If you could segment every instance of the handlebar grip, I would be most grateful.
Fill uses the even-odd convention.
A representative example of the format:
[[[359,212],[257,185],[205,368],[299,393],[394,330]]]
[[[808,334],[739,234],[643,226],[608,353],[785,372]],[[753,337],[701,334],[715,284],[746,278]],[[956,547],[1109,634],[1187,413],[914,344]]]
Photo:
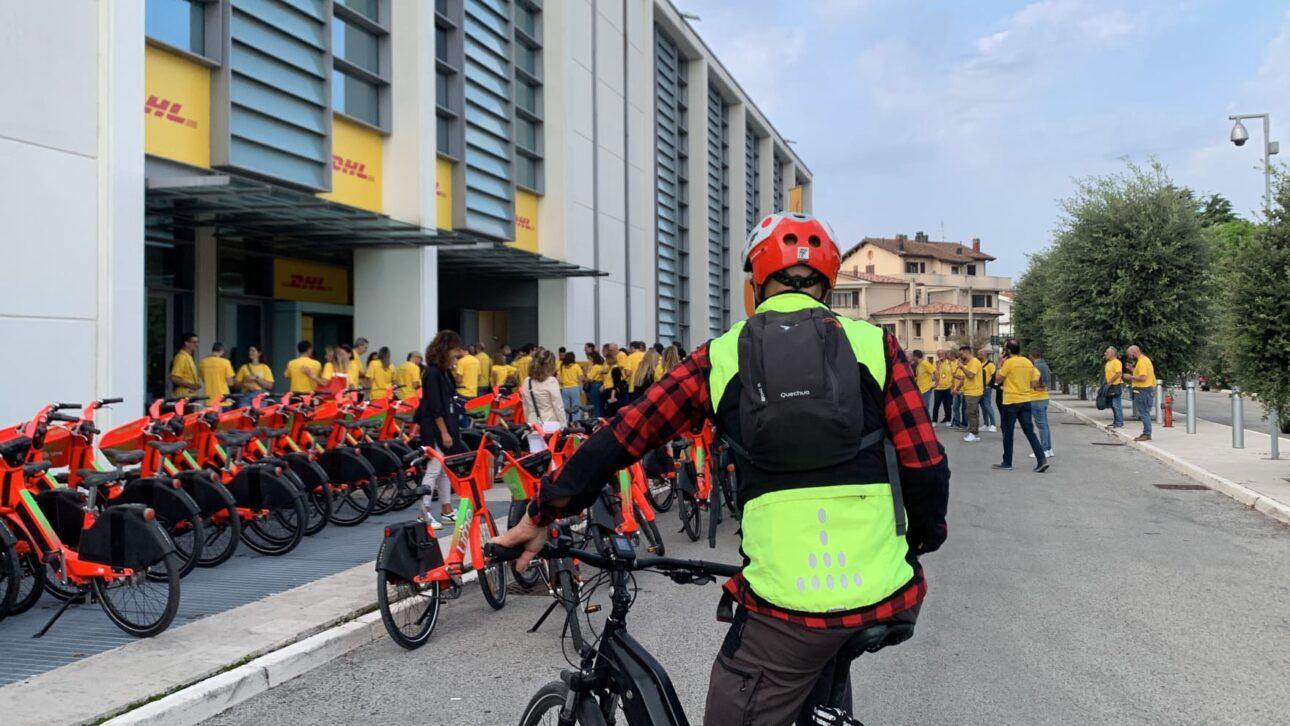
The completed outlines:
[[[56,412],[51,412],[48,416],[49,421],[60,421],[74,423],[80,421],[79,417],[69,415]]]
[[[103,406],[121,403],[125,400],[120,397],[115,397],[113,398],[107,398],[101,399],[97,402],[102,406]]]
[[[57,403],[53,406],[55,410],[72,409],[78,409],[82,408],[82,404],[78,403]]]
[[[503,546],[496,543],[491,542],[484,545],[484,554],[486,558],[494,562],[504,562],[516,560],[523,554],[524,550],[521,548],[515,548]]]
[[[424,453],[419,449],[414,449],[402,457],[402,463],[405,465],[411,465],[419,459],[423,457]]]

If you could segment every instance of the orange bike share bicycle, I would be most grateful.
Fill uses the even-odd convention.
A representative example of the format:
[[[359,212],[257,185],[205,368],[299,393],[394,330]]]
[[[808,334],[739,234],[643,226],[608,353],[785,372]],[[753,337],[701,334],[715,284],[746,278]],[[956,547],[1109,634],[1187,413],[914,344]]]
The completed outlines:
[[[460,501],[448,555],[444,558],[430,524],[426,500],[433,490],[428,486],[420,486],[415,490],[421,512],[420,518],[386,527],[376,563],[378,604],[386,630],[396,643],[407,649],[418,648],[427,641],[436,625],[442,600],[460,597],[465,573],[476,571],[486,601],[494,609],[504,608],[506,597],[506,567],[501,564],[487,564],[482,547],[498,535],[498,528],[486,505],[484,494],[493,484],[498,446],[492,437],[486,434],[479,437],[479,444],[473,451],[445,456],[433,447],[425,447],[410,454],[408,464],[414,464],[416,459],[435,459],[441,463]]]

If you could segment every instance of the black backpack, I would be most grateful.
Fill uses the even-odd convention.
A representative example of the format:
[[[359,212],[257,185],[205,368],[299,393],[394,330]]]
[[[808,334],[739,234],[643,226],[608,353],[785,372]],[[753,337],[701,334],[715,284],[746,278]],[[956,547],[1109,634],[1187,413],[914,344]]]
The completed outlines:
[[[807,471],[841,464],[856,458],[865,427],[861,371],[849,340],[836,315],[824,308],[810,308],[792,312],[765,312],[749,318],[739,338],[738,346],[741,393],[739,412],[741,454],[762,471],[780,473]]]

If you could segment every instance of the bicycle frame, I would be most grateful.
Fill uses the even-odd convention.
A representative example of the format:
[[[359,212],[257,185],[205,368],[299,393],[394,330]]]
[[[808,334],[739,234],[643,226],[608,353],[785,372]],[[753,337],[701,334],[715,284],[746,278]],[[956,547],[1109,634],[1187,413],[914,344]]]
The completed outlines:
[[[474,570],[482,570],[486,564],[483,552],[482,527],[487,527],[491,539],[499,535],[496,524],[488,513],[483,493],[492,486],[494,461],[493,444],[486,434],[481,439],[479,447],[474,451],[474,459],[470,471],[461,476],[451,468],[454,456],[445,456],[433,447],[424,447],[425,454],[439,461],[460,500],[448,555],[443,565],[413,579],[415,583],[424,584],[436,582],[455,582],[461,575]]]

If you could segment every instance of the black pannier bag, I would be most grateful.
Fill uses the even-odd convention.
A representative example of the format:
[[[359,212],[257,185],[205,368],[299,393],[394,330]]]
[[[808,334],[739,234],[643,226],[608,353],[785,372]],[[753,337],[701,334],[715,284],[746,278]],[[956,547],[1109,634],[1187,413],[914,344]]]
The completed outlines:
[[[168,554],[174,551],[174,545],[155,520],[147,519],[147,508],[140,504],[126,504],[108,508],[98,515],[94,525],[82,534],[78,554],[82,560],[108,565],[118,568],[145,569],[161,561]]]
[[[330,481],[333,485],[340,484],[350,484],[362,481],[369,481],[375,478],[376,472],[370,463],[355,450],[349,447],[341,447],[328,450],[319,455],[318,462],[327,474]]]
[[[237,473],[228,488],[238,505],[256,510],[290,506],[296,498],[303,496],[299,489],[286,477],[277,473],[276,467],[262,464],[251,464]]]
[[[396,578],[408,581],[445,564],[438,542],[424,522],[413,520],[390,525],[381,545],[376,563],[376,570],[383,571]]]

